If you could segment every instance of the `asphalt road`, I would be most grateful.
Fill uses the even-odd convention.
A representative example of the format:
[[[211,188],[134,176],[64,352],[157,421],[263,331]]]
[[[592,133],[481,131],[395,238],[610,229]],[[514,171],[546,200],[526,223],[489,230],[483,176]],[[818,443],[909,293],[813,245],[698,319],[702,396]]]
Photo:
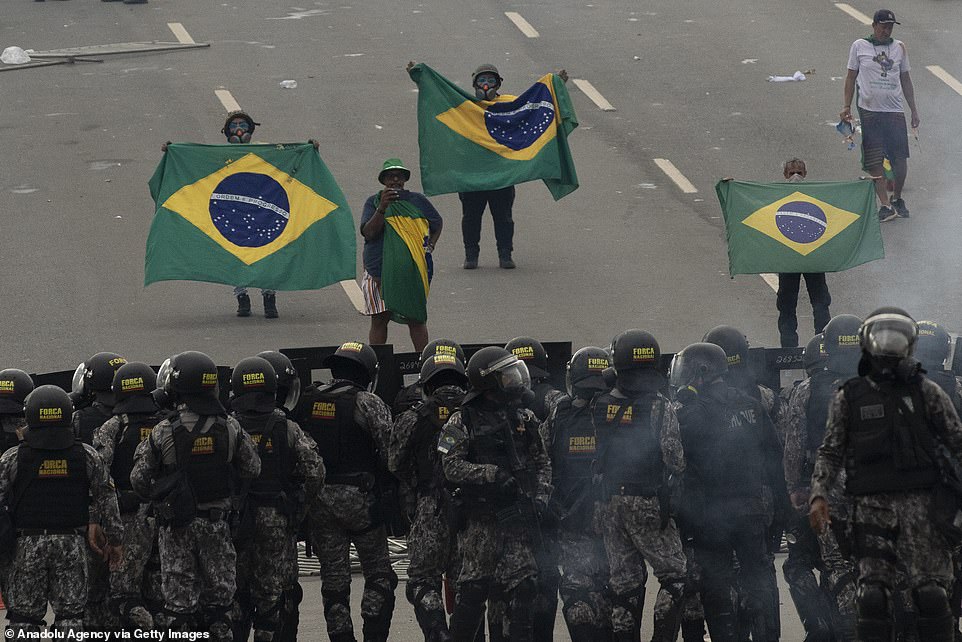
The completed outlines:
[[[0,73],[0,365],[37,372],[68,369],[100,349],[155,363],[175,352],[199,348],[226,365],[263,349],[334,344],[367,334],[368,325],[339,284],[314,292],[280,293],[278,321],[264,320],[255,295],[255,317],[238,320],[228,286],[175,281],[143,287],[144,243],[154,209],[146,185],[166,140],[223,143],[219,130],[231,98],[261,121],[255,141],[314,140],[358,216],[384,158],[396,155],[417,166],[415,88],[403,70],[408,60],[424,61],[463,84],[479,62],[497,63],[509,92],[520,92],[544,72],[566,68],[573,79],[588,81],[616,110],[603,112],[575,82],[569,87],[582,125],[570,138],[582,188],[556,204],[538,182],[520,186],[515,208],[517,271],[498,270],[490,221],[486,217],[480,270],[463,272],[457,197],[449,195],[433,199],[448,223],[437,250],[429,323],[432,334],[467,342],[502,341],[519,334],[600,346],[629,326],[651,330],[667,350],[681,349],[718,323],[735,323],[755,345],[776,345],[774,292],[759,276],[728,277],[724,232],[712,186],[722,176],[779,181],[782,161],[797,156],[807,160],[812,181],[859,177],[858,152],[848,152],[835,131],[849,44],[871,30],[858,20],[878,8],[861,0],[842,5],[828,2],[560,0],[526,2],[415,0],[353,2],[310,0],[297,7],[275,2],[152,0],[144,6],[81,0],[37,2],[7,0],[0,21],[0,48],[14,45],[39,50],[136,41],[175,41],[176,33],[211,45],[209,49],[106,57],[104,61]],[[901,304],[918,318],[936,319],[955,331],[962,330],[959,239],[962,87],[950,83],[962,77],[958,40],[962,19],[958,0],[906,0],[893,7],[902,23],[894,34],[907,43],[923,123],[919,148],[913,140],[906,197],[913,218],[883,225],[887,258],[829,278],[835,313],[865,314],[880,304]],[[766,76],[816,69],[805,83],[770,84]],[[696,192],[685,192],[654,160],[666,159]],[[516,12],[540,35],[529,38],[505,13]],[[812,320],[802,297],[799,333],[807,340]],[[393,326],[391,338],[409,350],[403,328]],[[414,621],[401,598],[397,620]],[[934,65],[949,73],[948,83],[928,68]],[[296,90],[278,86],[287,79],[298,80]],[[409,187],[419,189],[417,170]]]

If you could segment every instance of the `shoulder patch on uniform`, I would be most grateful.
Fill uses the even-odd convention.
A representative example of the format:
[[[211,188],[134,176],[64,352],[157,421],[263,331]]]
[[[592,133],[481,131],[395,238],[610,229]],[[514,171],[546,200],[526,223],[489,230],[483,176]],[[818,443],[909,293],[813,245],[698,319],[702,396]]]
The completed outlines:
[[[870,405],[860,408],[860,415],[862,420],[871,420],[884,418],[885,414],[883,404],[876,404],[874,405]]]
[[[463,432],[459,429],[451,427],[446,427],[440,434],[437,450],[443,454],[447,454],[459,439],[463,437]]]

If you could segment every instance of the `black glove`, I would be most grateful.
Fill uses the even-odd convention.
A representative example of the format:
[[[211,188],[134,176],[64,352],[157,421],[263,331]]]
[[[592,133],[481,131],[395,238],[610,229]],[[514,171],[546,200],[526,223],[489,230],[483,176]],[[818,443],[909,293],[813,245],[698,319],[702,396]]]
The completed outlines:
[[[503,469],[499,469],[496,474],[494,484],[498,493],[503,496],[508,497],[512,497],[517,495],[520,489],[518,482],[512,475]]]

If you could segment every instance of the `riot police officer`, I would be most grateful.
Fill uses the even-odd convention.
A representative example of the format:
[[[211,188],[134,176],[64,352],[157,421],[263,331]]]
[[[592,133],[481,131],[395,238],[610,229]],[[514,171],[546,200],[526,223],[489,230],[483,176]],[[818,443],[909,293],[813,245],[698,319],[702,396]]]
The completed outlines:
[[[752,371],[749,362],[749,344],[744,334],[736,328],[726,325],[721,325],[713,328],[706,333],[702,341],[720,346],[726,354],[728,361],[728,371],[725,377],[729,385],[739,389],[750,396],[761,401],[770,418],[774,422],[778,410],[776,406],[776,396],[773,390],[757,382],[755,375]]]
[[[110,352],[100,352],[78,365],[73,377],[72,392],[78,401],[73,420],[73,427],[78,438],[84,443],[92,444],[94,431],[113,416],[112,408],[116,400],[112,391],[112,384],[116,371],[127,362],[121,355]]]
[[[356,341],[343,344],[322,363],[331,370],[332,382],[325,384],[313,384],[304,391],[297,416],[298,423],[315,441],[326,468],[326,482],[317,500],[309,509],[313,542],[320,563],[322,582],[321,594],[330,642],[354,642],[354,636],[350,610],[350,543],[354,544],[364,572],[362,611],[364,639],[368,642],[383,642],[387,640],[395,602],[394,593],[398,580],[391,566],[387,544],[386,511],[381,491],[392,424],[390,410],[382,400],[370,391],[376,379],[378,357],[369,345]]]
[[[946,369],[946,360],[948,359],[951,345],[951,337],[939,324],[933,321],[924,320],[918,322],[919,335],[915,351],[915,356],[921,364],[927,378],[936,383],[952,400],[957,412],[962,411],[962,381],[950,370]]]
[[[958,496],[943,493],[944,460],[939,453],[958,462],[962,457],[962,425],[949,397],[934,383],[919,375],[920,365],[911,357],[917,338],[917,325],[907,313],[897,308],[881,308],[869,315],[859,329],[858,336],[862,354],[858,377],[848,380],[832,401],[823,442],[819,448],[811,488],[811,524],[820,533],[831,523],[830,492],[845,471],[845,491],[854,498],[854,547],[858,566],[857,639],[872,642],[892,639],[892,597],[898,568],[904,574],[918,615],[917,626],[919,639],[936,642],[953,640],[953,620],[947,592],[952,583],[951,546],[946,536],[958,535]]]
[[[149,513],[147,504],[133,489],[130,479],[136,449],[150,434],[155,426],[164,417],[155,404],[152,392],[156,387],[156,374],[149,365],[130,361],[117,369],[112,386],[115,403],[112,409],[115,414],[93,433],[93,444],[111,475],[117,488],[118,503],[124,526],[124,554],[118,568],[110,573],[110,597],[116,611],[115,616],[140,629],[150,629],[153,625],[153,618],[144,600],[145,569],[153,549],[156,538],[156,520]]]
[[[457,602],[449,626],[455,642],[472,642],[482,622],[485,600],[491,595],[498,596],[507,606],[501,629],[492,633],[514,641],[531,642],[533,633],[532,603],[536,593],[537,568],[534,553],[541,544],[538,522],[546,507],[550,493],[550,464],[534,413],[524,408],[525,397],[530,395],[530,380],[525,363],[503,348],[490,346],[477,351],[468,362],[467,373],[470,388],[459,410],[447,422],[438,445],[446,479],[457,488],[463,503],[464,526],[457,534],[462,563],[457,589]]]
[[[543,427],[551,459],[553,492],[550,504],[557,512],[560,526],[559,542],[561,575],[560,593],[563,604],[562,612],[573,642],[603,642],[612,638],[611,605],[605,591],[608,581],[608,563],[599,525],[603,521],[600,486],[593,483],[593,464],[597,456],[595,432],[591,421],[590,402],[593,396],[608,390],[603,373],[611,365],[607,352],[598,347],[584,347],[574,353],[566,367],[566,385],[568,394],[557,402]]]
[[[34,388],[34,383],[30,377],[25,371],[13,368],[0,370],[0,446],[3,452],[18,445],[22,439],[22,434],[26,424],[24,416],[24,402],[27,396]]]
[[[175,404],[176,412],[156,425],[150,435],[137,448],[130,478],[133,489],[143,497],[154,499],[154,512],[158,519],[158,536],[167,628],[176,631],[208,631],[212,640],[225,641],[231,639],[230,611],[236,587],[236,556],[228,524],[235,487],[234,480],[255,479],[262,469],[255,444],[234,418],[229,416],[219,400],[218,370],[210,357],[201,352],[187,351],[174,356],[165,362],[158,373],[158,384]]]
[[[638,640],[644,600],[647,561],[659,580],[660,588],[655,605],[653,642],[674,641],[679,630],[681,601],[686,575],[686,562],[676,524],[669,515],[668,496],[668,477],[683,472],[685,463],[675,412],[661,391],[668,384],[659,364],[661,353],[658,343],[649,332],[628,329],[614,340],[613,351],[614,389],[595,397],[590,405],[598,452],[598,467],[604,479],[605,495],[609,497],[605,522],[604,540],[609,563],[614,639],[618,641]]]
[[[406,596],[414,607],[416,618],[428,642],[441,642],[450,639],[444,611],[442,592],[442,575],[452,569],[452,537],[449,526],[451,508],[437,448],[441,430],[452,414],[458,411],[467,388],[467,379],[464,366],[453,354],[436,353],[425,358],[418,381],[424,398],[422,403],[402,413],[395,421],[388,464],[391,471],[416,491],[417,501],[408,540],[410,558]]]
[[[845,530],[847,502],[842,493],[836,492],[832,495],[833,528],[817,536],[807,525],[811,477],[814,470],[815,454],[823,439],[832,398],[844,382],[856,375],[861,352],[858,342],[858,330],[862,320],[855,316],[844,314],[832,318],[824,330],[825,361],[823,367],[798,384],[783,414],[785,441],[783,460],[786,483],[795,513],[783,572],[803,626],[812,641],[829,640],[832,636],[844,640],[853,639],[855,634],[855,595],[854,572]],[[816,579],[813,570],[818,569],[823,577],[820,585]]]
[[[701,591],[706,621],[713,641],[733,642],[737,641],[739,606],[746,611],[752,640],[773,642],[779,639],[779,603],[774,569],[769,552],[769,531],[777,505],[788,503],[782,473],[780,446],[774,428],[760,401],[729,385],[724,378],[728,365],[726,353],[713,343],[694,343],[676,355],[671,368],[671,383],[676,392],[677,411],[687,464],[684,477],[684,498],[686,518],[692,527],[694,554],[702,573]],[[743,601],[741,606],[732,601],[737,587]],[[734,563],[739,563],[737,583]]]
[[[260,476],[245,483],[240,492],[234,537],[237,554],[237,588],[233,615],[234,639],[246,639],[253,626],[255,642],[270,642],[279,626],[282,595],[289,589],[291,575],[296,573],[296,527],[304,517],[307,496],[316,497],[323,474],[321,462],[312,440],[277,407],[278,378],[272,364],[262,357],[249,357],[238,362],[231,375],[231,401],[232,415],[256,443],[261,463]]]
[[[530,337],[517,337],[505,344],[505,349],[524,361],[531,378],[531,389],[534,394],[530,407],[540,421],[544,421],[550,413],[553,407],[565,394],[561,391],[557,390],[551,381],[548,369],[548,360],[546,350],[540,342]]]
[[[429,342],[421,352],[418,363],[419,370],[428,358],[435,355],[445,355],[453,357],[464,365],[467,361],[464,351],[458,343],[450,339],[441,338]],[[420,378],[411,384],[402,388],[396,396],[392,408],[394,418],[400,417],[403,412],[412,408],[423,401]]]
[[[6,594],[10,637],[39,636],[44,624],[48,601],[55,615],[54,629],[61,632],[83,630],[87,572],[86,557],[87,541],[114,568],[121,557],[123,531],[114,490],[106,470],[94,448],[75,439],[71,424],[72,404],[66,392],[55,386],[45,384],[32,391],[25,401],[26,430],[22,444],[5,452],[0,461],[0,503],[8,507],[17,535],[15,553]],[[100,523],[91,523],[96,514]]]

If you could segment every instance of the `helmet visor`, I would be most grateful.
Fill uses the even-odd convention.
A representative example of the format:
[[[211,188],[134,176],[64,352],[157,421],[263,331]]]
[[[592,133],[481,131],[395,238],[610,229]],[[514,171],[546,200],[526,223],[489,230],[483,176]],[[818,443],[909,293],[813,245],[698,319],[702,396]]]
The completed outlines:
[[[295,376],[288,385],[286,396],[281,405],[290,412],[294,412],[299,400],[301,392],[301,380]]]
[[[156,388],[168,392],[169,392],[168,388],[172,369],[171,358],[167,358],[163,363],[158,370]]]
[[[497,371],[498,382],[500,389],[506,393],[513,394],[520,394],[530,389],[531,384],[530,375],[524,361],[519,360]]]
[[[84,379],[86,371],[85,363],[79,363],[72,378],[71,390],[74,394],[79,395],[83,394],[84,388]]]
[[[896,314],[883,314],[872,318],[866,321],[864,348],[869,354],[879,357],[894,357],[903,358],[911,355],[917,336],[917,325],[910,319],[904,316]]]

